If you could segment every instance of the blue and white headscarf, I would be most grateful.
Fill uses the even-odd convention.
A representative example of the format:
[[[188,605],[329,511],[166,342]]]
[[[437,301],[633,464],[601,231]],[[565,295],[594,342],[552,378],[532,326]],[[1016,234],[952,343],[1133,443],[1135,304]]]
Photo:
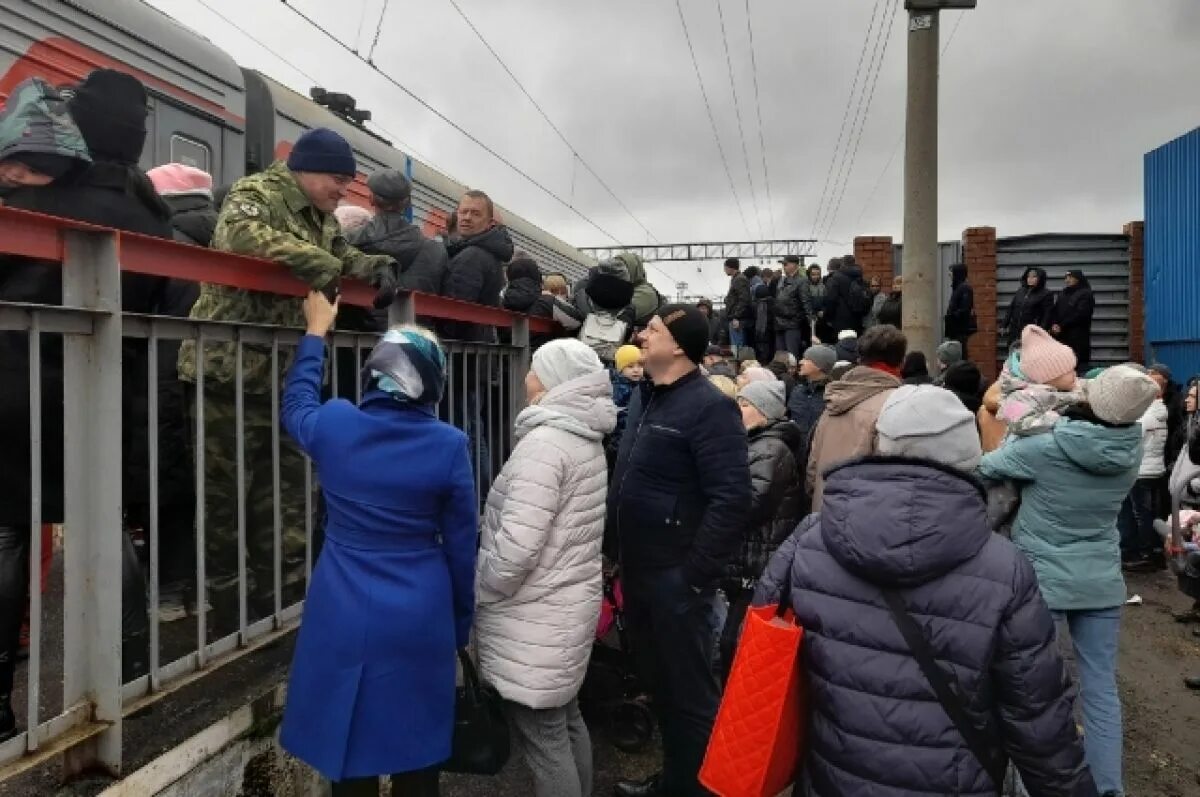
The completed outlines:
[[[413,325],[389,330],[371,352],[363,369],[364,390],[377,389],[389,394],[398,401],[422,405],[437,405],[442,399],[446,381],[446,356],[435,336],[427,330]]]

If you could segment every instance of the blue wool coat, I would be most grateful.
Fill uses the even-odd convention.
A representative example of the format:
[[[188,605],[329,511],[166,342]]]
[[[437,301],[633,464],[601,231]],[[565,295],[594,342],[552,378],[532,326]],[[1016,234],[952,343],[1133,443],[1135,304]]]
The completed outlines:
[[[289,374],[281,408],[283,425],[315,463],[328,508],[325,542],[313,574],[294,656],[281,734],[283,747],[333,781],[427,768],[449,758],[454,717],[456,648],[466,645],[473,618],[473,592],[477,534],[477,502],[465,435],[424,408],[403,404],[381,391],[369,391],[359,406],[340,399],[320,404],[325,342],[314,336],[304,336]]]

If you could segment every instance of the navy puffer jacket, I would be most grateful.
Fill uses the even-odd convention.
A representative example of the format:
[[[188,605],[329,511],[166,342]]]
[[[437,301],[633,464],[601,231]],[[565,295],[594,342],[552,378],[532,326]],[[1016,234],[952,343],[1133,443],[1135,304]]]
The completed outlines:
[[[1009,541],[989,532],[983,488],[968,476],[935,463],[895,458],[866,458],[845,463],[827,474],[823,510],[805,520],[771,560],[755,594],[755,604],[775,602],[786,584],[798,619],[806,630],[803,659],[810,686],[809,749],[799,794],[824,797],[926,795],[995,795],[999,792],[940,704],[886,608],[879,587],[896,588],[933,647],[938,663],[952,672],[970,701],[966,709],[981,723],[987,721],[995,739],[1018,768],[1031,797],[1094,797],[1096,793],[1072,715],[1072,701],[1062,660],[1056,650],[1052,618],[1040,595],[1032,567]]]

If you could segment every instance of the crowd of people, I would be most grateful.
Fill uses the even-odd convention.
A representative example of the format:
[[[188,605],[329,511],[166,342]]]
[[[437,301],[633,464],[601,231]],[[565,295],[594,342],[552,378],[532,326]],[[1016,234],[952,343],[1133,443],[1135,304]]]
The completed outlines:
[[[407,219],[412,187],[402,173],[381,170],[368,179],[372,209],[345,209],[357,166],[351,146],[332,129],[306,131],[286,158],[236,182],[217,203],[209,174],[175,163],[144,173],[137,166],[145,133],[145,89],[131,76],[100,69],[66,99],[41,80],[18,86],[0,118],[0,178],[4,203],[278,262],[312,289],[306,300],[124,274],[124,310],[306,329],[293,353],[225,342],[160,347],[159,433],[175,441],[152,475],[146,459],[146,348],[126,343],[125,523],[134,531],[148,525],[147,481],[159,479],[164,594],[203,612],[204,599],[186,587],[194,498],[189,434],[203,374],[207,596],[214,624],[237,622],[239,525],[245,523],[247,594],[259,614],[275,603],[273,528],[280,517],[284,590],[303,591],[305,455],[316,465],[324,535],[308,590],[281,732],[282,745],[332,780],[334,795],[369,794],[389,774],[394,795],[434,795],[454,737],[456,656],[470,647],[483,681],[498,693],[538,797],[592,794],[592,743],[579,704],[608,574],[618,568],[636,673],[659,720],[663,767],[651,779],[618,783],[617,797],[706,794],[697,779],[749,606],[784,602],[804,627],[808,741],[798,787],[805,795],[998,794],[1009,763],[1028,795],[1123,795],[1117,645],[1127,568],[1163,567],[1175,540],[1160,524],[1180,501],[1200,501],[1195,385],[1183,395],[1164,368],[1127,364],[1088,370],[1093,294],[1079,271],[1055,298],[1041,269],[1030,269],[1005,319],[1010,347],[1000,377],[989,387],[968,354],[976,319],[966,267],[953,265],[943,342],[934,352],[910,351],[903,330],[903,282],[867,281],[852,255],[810,268],[787,256],[778,272],[725,262],[731,288],[718,315],[710,302],[667,304],[632,253],[599,263],[573,286],[516,250],[487,193],[466,191],[444,236],[430,239]],[[444,339],[499,343],[494,327],[460,322],[388,327],[381,314],[403,290],[423,291],[557,320],[556,331],[534,337],[524,403],[494,480],[477,471],[484,418],[461,414],[462,430],[440,420],[438,408],[489,386],[450,383]],[[30,514],[28,338],[0,333],[5,376],[0,466],[10,488],[0,506],[0,739],[18,732],[9,700],[27,599]],[[326,337],[334,325],[383,335],[361,365],[362,399],[329,398]],[[62,300],[57,270],[21,262],[0,271],[0,299],[55,304]],[[62,521],[62,423],[45,422],[42,520]],[[62,416],[62,352],[43,349],[43,417]],[[353,276],[376,288],[375,314],[339,308],[337,283]],[[144,596],[141,622],[126,620],[125,667],[144,666]],[[920,661],[930,656],[958,702],[949,706]],[[143,578],[135,555],[124,576],[136,594]],[[278,419],[270,396],[283,380]],[[915,650],[905,622],[925,638]]]

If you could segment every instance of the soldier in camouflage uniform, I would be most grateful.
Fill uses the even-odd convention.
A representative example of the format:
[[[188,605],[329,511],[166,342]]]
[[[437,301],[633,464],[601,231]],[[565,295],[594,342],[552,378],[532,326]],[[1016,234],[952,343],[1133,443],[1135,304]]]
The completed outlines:
[[[331,129],[315,129],[300,136],[288,158],[235,183],[223,205],[211,246],[216,249],[274,260],[315,289],[325,289],[345,275],[378,284],[389,277],[394,262],[391,257],[366,255],[348,245],[333,214],[357,171],[350,144]],[[207,343],[199,354],[194,341],[185,341],[180,351],[179,372],[183,380],[196,383],[197,357],[203,357],[205,442],[205,544],[209,594],[222,626],[236,613],[238,501],[236,443],[236,343]],[[251,601],[263,614],[273,605],[274,566],[273,551],[274,529],[272,455],[272,431],[278,422],[271,409],[272,379],[281,381],[291,358],[289,349],[280,350],[278,373],[271,372],[271,347],[246,343],[242,348],[247,564]],[[246,322],[303,328],[302,300],[204,283],[190,317],[197,319]],[[305,541],[305,464],[299,449],[282,434],[279,455],[284,582],[296,585],[303,577]]]

